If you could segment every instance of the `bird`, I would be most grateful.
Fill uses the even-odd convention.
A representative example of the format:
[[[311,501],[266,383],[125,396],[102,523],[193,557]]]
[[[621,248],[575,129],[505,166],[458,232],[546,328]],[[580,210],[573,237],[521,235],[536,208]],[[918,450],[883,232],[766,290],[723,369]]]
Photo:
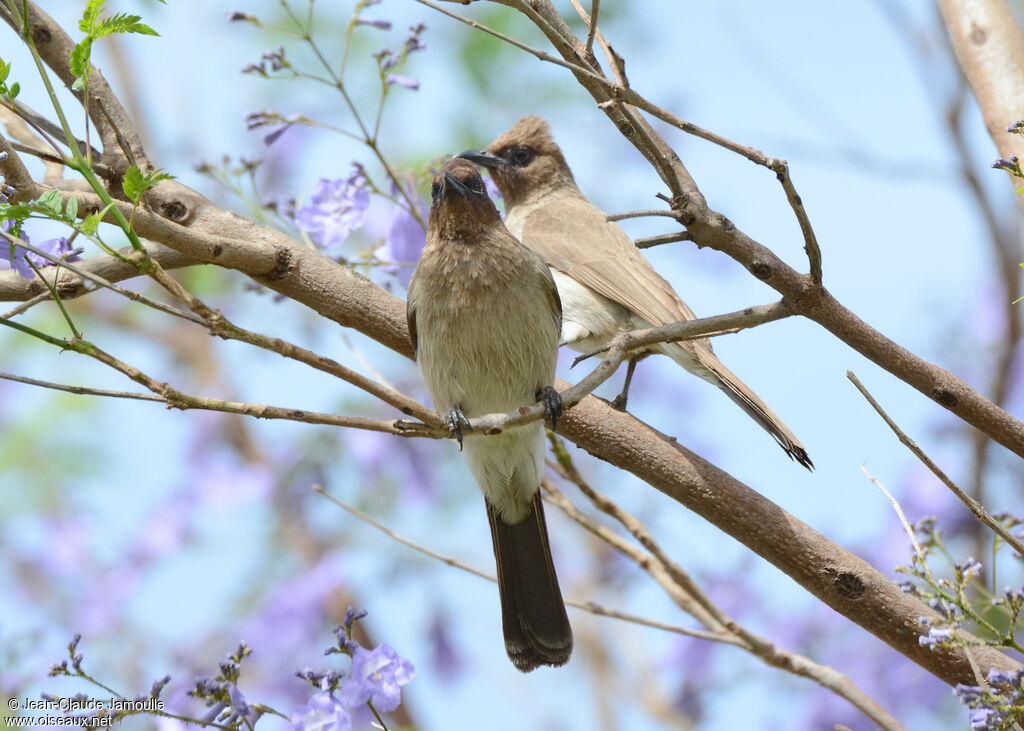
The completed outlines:
[[[426,245],[408,286],[407,319],[416,359],[435,407],[445,418],[484,497],[494,549],[506,651],[515,668],[527,673],[542,665],[563,666],[570,659],[573,637],[551,555],[540,489],[545,453],[545,427],[539,420],[495,435],[473,434],[468,419],[491,413],[508,412],[542,400],[546,419],[556,426],[562,403],[553,385],[561,328],[561,305],[554,279],[544,261],[508,233],[475,165],[457,157],[445,164],[433,179]]]
[[[695,314],[636,247],[631,238],[583,195],[561,150],[551,134],[550,125],[540,117],[528,115],[484,149],[465,150],[458,156],[488,169],[505,203],[505,225],[525,246],[540,255],[551,269],[563,305],[562,344],[587,354],[607,345],[615,336],[623,332],[695,319]],[[611,404],[625,411],[629,387],[637,361],[653,353],[666,354],[686,370],[719,388],[774,438],[790,457],[811,471],[813,464],[803,445],[775,413],[750,388],[720,362],[707,338],[656,344],[630,354],[624,388]]]

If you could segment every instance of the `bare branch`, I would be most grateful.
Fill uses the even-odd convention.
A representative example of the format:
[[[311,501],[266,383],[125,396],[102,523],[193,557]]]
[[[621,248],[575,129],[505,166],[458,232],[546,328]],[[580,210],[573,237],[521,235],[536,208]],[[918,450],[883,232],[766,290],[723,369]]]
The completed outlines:
[[[965,492],[942,471],[924,452],[918,445],[901,430],[851,370],[846,375],[874,409],[882,418],[903,444],[944,484],[965,504],[978,520],[998,535],[1017,552],[1019,556],[1024,557],[1024,544],[988,512],[981,503]]]
[[[643,249],[664,244],[692,240],[692,236],[688,232],[684,231],[679,233],[666,234],[642,238],[634,241],[637,248]]]
[[[7,185],[15,189],[15,193],[7,197],[14,202],[24,202],[38,197],[38,187],[15,149],[6,137],[0,134],[0,153],[6,153],[6,156],[0,155],[0,178],[4,179]]]
[[[117,391],[57,383],[1,372],[0,379],[7,380],[80,395],[90,395],[114,398],[119,398],[159,402],[166,403],[165,399],[156,394]]]
[[[614,222],[631,218],[643,217],[660,216],[674,218],[678,218],[677,212],[671,210],[659,209],[648,209],[607,215],[607,221]]]

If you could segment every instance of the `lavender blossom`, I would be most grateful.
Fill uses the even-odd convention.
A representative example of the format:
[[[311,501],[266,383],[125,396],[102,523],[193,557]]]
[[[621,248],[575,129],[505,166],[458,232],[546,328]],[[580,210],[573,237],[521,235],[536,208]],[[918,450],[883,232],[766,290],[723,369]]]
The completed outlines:
[[[361,166],[354,162],[354,172],[346,179],[320,180],[314,188],[309,200],[296,212],[296,225],[305,232],[321,247],[332,248],[342,245],[350,234],[364,224],[370,196],[366,186],[367,180]]]
[[[398,53],[389,48],[384,48],[373,56],[378,62],[382,71],[387,71],[396,66],[399,62],[401,58]]]
[[[388,74],[386,77],[386,83],[389,85],[397,85],[414,91],[419,89],[419,81],[412,78],[397,74]]]
[[[0,241],[0,260],[6,261],[20,276],[30,279],[35,276],[29,262],[39,268],[55,265],[48,259],[29,251],[5,238]],[[62,258],[71,251],[66,238],[61,237],[42,242],[35,247],[57,258]],[[5,220],[0,225],[5,232],[12,230],[15,225],[13,221]],[[22,231],[20,238],[26,243],[31,243],[28,236],[27,232]]]
[[[342,702],[350,708],[371,701],[378,711],[391,712],[400,704],[400,687],[408,683],[413,679],[415,672],[412,663],[401,657],[388,645],[383,644],[371,651],[361,647],[356,648],[353,656],[351,677],[341,688]]]
[[[352,725],[351,716],[339,700],[332,694],[325,692],[318,692],[310,698],[308,704],[296,707],[291,714],[291,720],[293,731],[349,731]]]
[[[918,637],[920,645],[932,649],[941,644],[947,641],[953,637],[953,628],[942,628],[930,627],[927,635],[922,635]]]

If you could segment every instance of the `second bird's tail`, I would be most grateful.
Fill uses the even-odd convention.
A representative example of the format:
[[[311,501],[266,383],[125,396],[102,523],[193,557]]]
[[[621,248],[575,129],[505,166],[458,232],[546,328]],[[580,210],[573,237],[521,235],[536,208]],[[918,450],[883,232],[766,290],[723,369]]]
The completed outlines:
[[[711,383],[721,390],[774,438],[790,457],[809,470],[813,470],[813,464],[802,444],[780,418],[742,381],[724,366],[708,348],[700,349],[696,353],[686,350],[676,343],[663,344],[661,349],[685,368]]]

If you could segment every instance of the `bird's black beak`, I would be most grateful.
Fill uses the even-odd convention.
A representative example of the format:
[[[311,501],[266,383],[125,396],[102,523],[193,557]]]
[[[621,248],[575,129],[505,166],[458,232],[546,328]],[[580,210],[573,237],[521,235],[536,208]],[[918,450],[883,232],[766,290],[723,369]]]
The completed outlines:
[[[472,192],[468,187],[449,172],[445,170],[443,177],[442,195],[446,195],[449,190],[462,197],[468,197]]]
[[[502,165],[506,162],[503,158],[490,154],[486,149],[476,150],[471,149],[460,153],[455,157],[468,160],[476,164],[489,168],[497,167]]]

